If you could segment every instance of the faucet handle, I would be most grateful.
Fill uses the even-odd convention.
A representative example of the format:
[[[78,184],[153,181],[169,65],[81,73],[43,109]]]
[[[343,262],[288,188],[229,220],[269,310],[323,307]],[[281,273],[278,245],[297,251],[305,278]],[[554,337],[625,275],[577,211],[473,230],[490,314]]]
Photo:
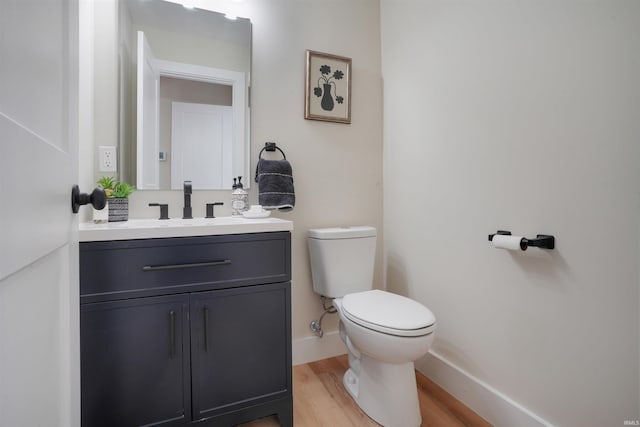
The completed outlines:
[[[169,219],[168,214],[168,204],[153,203],[149,203],[148,206],[159,206],[160,208],[160,220],[164,220]]]
[[[206,206],[206,218],[215,218],[214,211],[214,207],[217,206],[221,206],[225,204],[222,202],[215,202],[213,203],[207,203]]]

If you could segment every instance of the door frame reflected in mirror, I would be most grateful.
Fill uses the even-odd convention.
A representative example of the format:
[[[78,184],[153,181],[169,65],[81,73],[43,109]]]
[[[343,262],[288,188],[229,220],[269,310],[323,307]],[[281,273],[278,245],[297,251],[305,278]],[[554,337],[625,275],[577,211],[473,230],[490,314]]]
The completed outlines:
[[[249,140],[246,127],[248,121],[247,90],[247,78],[245,73],[165,60],[155,59],[156,69],[160,77],[167,77],[230,86],[232,91],[232,141],[245,141],[241,144],[233,143],[232,161],[230,178],[234,176],[245,176],[250,167],[249,156]],[[138,161],[137,170],[137,177],[138,189],[159,189],[158,179],[148,185],[143,179],[145,171],[143,162]],[[144,116],[141,112],[142,108],[139,104],[137,125],[138,133],[138,151],[139,161],[144,151],[140,141],[145,141],[141,131],[145,129]],[[156,142],[154,152],[155,162],[159,161],[159,151],[158,146]],[[160,137],[157,129],[155,138]],[[218,190],[227,188],[214,188]],[[144,87],[144,84],[137,87]]]

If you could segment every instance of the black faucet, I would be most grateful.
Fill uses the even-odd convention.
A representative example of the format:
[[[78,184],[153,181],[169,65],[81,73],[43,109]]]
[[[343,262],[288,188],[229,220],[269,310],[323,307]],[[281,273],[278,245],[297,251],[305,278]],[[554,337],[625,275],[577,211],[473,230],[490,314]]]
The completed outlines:
[[[161,220],[165,220],[169,219],[168,214],[168,204],[153,203],[149,203],[148,206],[153,207],[151,206],[156,206],[160,207],[160,215],[159,219]]]
[[[206,206],[206,218],[215,218],[214,211],[214,207],[217,206],[221,206],[225,204],[222,202],[216,202],[214,203],[207,203]]]
[[[192,193],[192,181],[185,181],[183,186],[184,190],[184,200],[183,215],[183,219],[192,219],[191,195]]]

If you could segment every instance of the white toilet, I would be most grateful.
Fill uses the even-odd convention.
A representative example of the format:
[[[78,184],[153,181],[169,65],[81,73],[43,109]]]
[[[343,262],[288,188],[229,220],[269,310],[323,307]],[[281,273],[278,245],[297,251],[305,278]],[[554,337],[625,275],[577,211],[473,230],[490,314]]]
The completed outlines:
[[[308,239],[314,292],[332,299],[340,317],[340,334],[349,351],[349,368],[344,376],[343,385],[364,412],[377,422],[387,427],[401,427],[420,426],[421,420],[413,362],[426,354],[434,338],[435,318],[431,311],[417,302],[402,296],[379,290],[372,290],[376,241],[376,229],[368,226],[357,227],[312,229],[308,233]]]

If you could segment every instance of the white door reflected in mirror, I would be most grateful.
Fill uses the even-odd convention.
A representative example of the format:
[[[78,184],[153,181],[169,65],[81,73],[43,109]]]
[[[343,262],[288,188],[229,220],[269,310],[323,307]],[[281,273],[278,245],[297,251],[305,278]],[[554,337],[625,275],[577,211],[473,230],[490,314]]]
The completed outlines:
[[[170,160],[171,178],[171,190],[181,190],[184,180],[191,180],[193,184],[193,189],[224,188],[226,179],[232,175],[232,107],[228,106],[188,103],[172,102],[171,152]],[[222,159],[221,168],[213,167],[213,159]]]

